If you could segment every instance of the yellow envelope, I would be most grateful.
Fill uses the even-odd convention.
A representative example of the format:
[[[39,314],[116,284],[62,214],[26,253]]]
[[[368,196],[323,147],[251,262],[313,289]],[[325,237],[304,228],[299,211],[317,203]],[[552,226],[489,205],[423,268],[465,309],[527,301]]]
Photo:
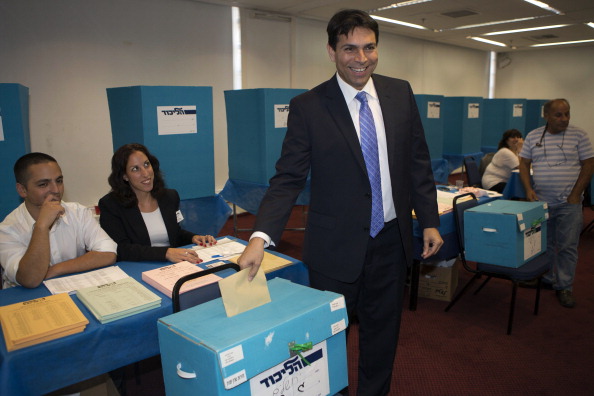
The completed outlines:
[[[264,272],[261,268],[251,282],[248,281],[249,267],[219,281],[219,285],[225,310],[228,317],[233,316],[251,309],[265,304],[271,301],[266,279]]]

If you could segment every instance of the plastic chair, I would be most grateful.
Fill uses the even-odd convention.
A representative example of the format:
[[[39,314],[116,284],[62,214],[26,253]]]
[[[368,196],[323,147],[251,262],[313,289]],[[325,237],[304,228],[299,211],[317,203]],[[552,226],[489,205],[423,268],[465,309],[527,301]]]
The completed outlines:
[[[172,298],[173,312],[175,313],[191,307],[214,299],[220,296],[220,291],[217,284],[209,284],[196,289],[190,290],[180,295],[180,289],[184,283],[197,278],[229,269],[234,269],[237,273],[240,269],[239,265],[232,263],[229,264],[225,264],[187,275],[177,280],[172,290]]]
[[[464,165],[466,172],[468,186],[473,187],[477,187],[481,188],[481,177],[479,171],[478,165],[475,157],[471,156],[464,157]]]
[[[541,279],[544,274],[548,272],[548,264],[544,255],[540,255],[522,265],[518,268],[514,268],[481,263],[476,263],[473,267],[467,262],[465,256],[464,233],[464,211],[478,205],[478,201],[475,195],[470,193],[457,196],[453,199],[454,217],[460,249],[460,258],[465,269],[474,274],[464,287],[452,300],[445,309],[446,312],[450,310],[467,291],[474,282],[476,280],[483,276],[487,277],[474,293],[475,295],[493,278],[508,280],[512,282],[512,292],[510,304],[507,330],[507,334],[511,335],[514,314],[517,290],[519,283],[537,279],[536,296],[534,310],[534,315],[538,314],[541,287]]]
[[[486,169],[491,162],[495,154],[496,153],[492,152],[484,155],[480,162],[479,169],[479,174],[482,179],[482,177]]]

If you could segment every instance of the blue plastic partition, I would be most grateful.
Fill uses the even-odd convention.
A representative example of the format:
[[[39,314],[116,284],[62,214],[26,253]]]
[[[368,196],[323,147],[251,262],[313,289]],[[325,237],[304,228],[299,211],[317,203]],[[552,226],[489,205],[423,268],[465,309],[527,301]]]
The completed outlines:
[[[230,179],[263,184],[268,184],[270,178],[274,175],[276,162],[280,156],[282,144],[287,129],[286,122],[289,110],[289,103],[292,98],[306,91],[302,89],[247,89],[241,90],[225,91],[228,137],[228,153],[229,175]]]
[[[483,108],[483,98],[479,97],[445,97],[442,108],[443,110],[443,123],[444,127],[443,150],[443,154],[458,155],[479,152],[481,144],[481,139]]]
[[[0,89],[0,183],[3,187],[0,191],[0,221],[20,204],[21,200],[15,189],[15,181],[13,171],[14,164],[18,158],[25,154],[30,152],[29,119],[29,89],[22,85],[14,83],[2,83]]]
[[[107,94],[110,113],[114,151],[122,145],[135,142],[143,144],[158,158],[168,186],[177,190],[182,200],[214,196],[214,154],[213,121],[212,87],[170,86],[132,86],[132,87],[107,88]]]
[[[525,130],[524,137],[531,131],[541,126],[544,126],[546,122],[543,116],[543,108],[547,100],[533,99],[527,99],[526,102],[526,117]]]
[[[416,102],[418,107],[426,138],[430,154],[432,160],[437,160],[442,158],[443,151],[444,129],[442,110],[442,103],[445,98],[441,95],[430,95],[420,94],[415,96]]]
[[[526,99],[484,99],[484,109],[482,133],[482,146],[493,146],[497,147],[502,135],[506,130],[513,129],[518,129],[525,137],[526,119]]]

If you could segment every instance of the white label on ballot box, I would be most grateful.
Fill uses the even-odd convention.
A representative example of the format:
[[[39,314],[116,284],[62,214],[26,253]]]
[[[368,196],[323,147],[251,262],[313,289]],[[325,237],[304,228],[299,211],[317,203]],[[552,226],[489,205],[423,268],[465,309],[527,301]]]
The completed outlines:
[[[288,396],[298,396],[302,395],[315,396],[323,396],[330,393],[326,340],[314,346],[311,350],[302,353],[303,357],[311,364],[309,365],[302,361],[299,356],[295,356],[266,371],[261,373],[250,380],[250,388],[252,396],[275,396],[279,395]]]
[[[541,225],[528,229],[524,234],[524,260],[526,260],[540,252],[542,250],[541,237],[542,239],[541,229]]]
[[[224,351],[220,353],[220,363],[222,368],[226,367],[231,364],[239,361],[244,358],[243,350],[241,345],[232,348]]]

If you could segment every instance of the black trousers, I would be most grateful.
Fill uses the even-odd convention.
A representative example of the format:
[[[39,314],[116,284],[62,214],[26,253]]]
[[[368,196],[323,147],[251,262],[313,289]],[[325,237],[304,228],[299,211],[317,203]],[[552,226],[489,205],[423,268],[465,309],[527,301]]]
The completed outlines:
[[[359,323],[359,358],[357,395],[388,395],[398,340],[407,269],[406,261],[397,220],[385,224],[384,229],[374,238],[369,238],[363,271],[354,283],[341,282],[314,271],[310,270],[310,285],[316,289],[332,291],[344,295],[350,322],[356,317]]]

